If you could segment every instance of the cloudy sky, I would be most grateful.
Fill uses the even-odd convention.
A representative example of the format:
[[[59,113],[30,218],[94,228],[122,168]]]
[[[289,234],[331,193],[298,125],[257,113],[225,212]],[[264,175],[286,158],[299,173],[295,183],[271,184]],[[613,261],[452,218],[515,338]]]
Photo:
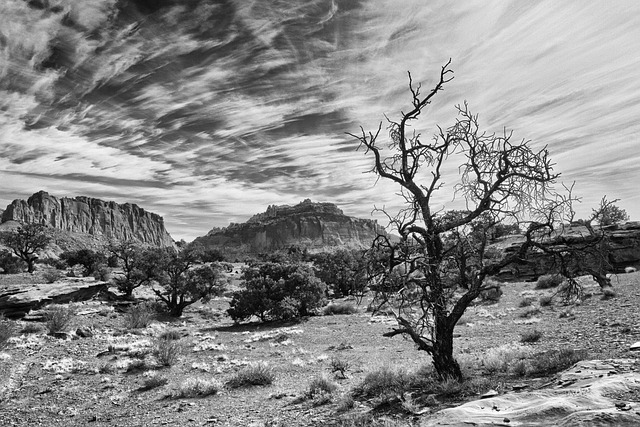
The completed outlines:
[[[56,196],[85,195],[120,202],[132,202],[163,216],[173,238],[190,240],[214,227],[242,221],[272,204],[296,203],[304,199],[334,202],[350,215],[368,218],[374,205],[392,210],[400,204],[394,187],[365,172],[371,164],[347,133],[376,127],[385,114],[393,118],[408,105],[407,70],[427,88],[434,82],[442,65],[451,57],[455,78],[432,104],[418,130],[433,134],[435,122],[447,126],[455,119],[454,105],[466,100],[486,130],[513,129],[515,139],[529,139],[534,147],[548,146],[564,183],[576,182],[576,192],[584,198],[578,213],[585,216],[603,195],[621,199],[618,205],[640,220],[640,3],[634,0],[598,1],[252,0],[1,0],[0,5],[0,206],[43,189]],[[440,203],[448,206],[452,195],[442,193]]]

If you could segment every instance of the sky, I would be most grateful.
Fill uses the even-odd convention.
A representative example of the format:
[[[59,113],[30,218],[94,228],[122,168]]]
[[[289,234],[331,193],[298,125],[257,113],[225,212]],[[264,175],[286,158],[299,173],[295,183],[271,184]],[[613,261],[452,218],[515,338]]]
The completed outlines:
[[[526,139],[536,149],[547,146],[562,183],[575,183],[574,192],[583,198],[577,215],[585,217],[604,195],[640,221],[640,2],[634,1],[338,0],[1,0],[0,5],[0,208],[43,189],[56,197],[81,195],[137,205],[163,216],[173,239],[192,240],[213,228],[244,221],[272,204],[294,204],[306,199],[335,203],[348,215],[371,219],[374,206],[393,212],[403,204],[396,187],[367,173],[373,162],[347,133],[376,129],[379,123],[410,109],[407,72],[426,89],[435,83],[441,67],[450,59],[455,76],[424,113],[416,129],[427,136],[456,119],[455,105],[466,101],[486,131],[514,130],[514,139]],[[444,208],[457,207],[460,201],[444,190],[435,201]]]

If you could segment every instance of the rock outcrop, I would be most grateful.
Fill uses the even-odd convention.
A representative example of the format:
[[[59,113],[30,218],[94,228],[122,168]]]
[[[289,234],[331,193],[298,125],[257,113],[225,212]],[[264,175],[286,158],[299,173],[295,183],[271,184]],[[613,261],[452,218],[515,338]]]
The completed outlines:
[[[108,282],[97,282],[92,279],[82,278],[74,278],[51,284],[36,284],[30,285],[22,284],[0,288],[0,313],[5,316],[11,318],[21,318],[31,311],[36,310],[49,304],[58,304],[88,300],[92,298],[101,291],[106,290]]]
[[[471,425],[476,426],[602,426],[606,425],[625,426],[640,426],[640,414],[636,396],[640,395],[640,373],[636,372],[635,359],[615,359],[603,361],[582,361],[560,374],[559,378],[547,388],[531,391],[515,392],[470,402],[456,407],[441,410],[421,423],[422,427]]]
[[[253,254],[282,249],[297,245],[313,251],[319,251],[337,247],[368,247],[378,234],[386,234],[384,229],[374,220],[356,218],[345,215],[336,205],[329,203],[314,203],[308,199],[295,206],[284,205],[267,207],[266,212],[255,215],[243,224],[231,224],[225,228],[212,230],[205,236],[200,237],[194,240],[207,248],[216,248],[228,254]]]
[[[603,227],[606,245],[602,248],[607,252],[603,255],[610,265],[610,273],[624,273],[627,267],[640,267],[640,222],[635,221]],[[554,259],[550,256],[540,252],[530,254],[525,262],[515,265],[511,265],[501,271],[499,277],[503,280],[521,280],[534,281],[541,275],[547,274],[554,269]],[[589,236],[586,227],[578,225],[565,229],[560,242],[551,242],[551,246],[566,247],[577,244],[584,244],[585,240]],[[507,252],[515,251],[524,238],[520,236],[508,236],[499,250]]]
[[[0,222],[16,221],[22,223],[36,223],[48,226],[60,231],[95,236],[103,239],[136,240],[146,244],[163,247],[174,246],[173,240],[165,228],[163,218],[156,214],[147,211],[134,204],[120,204],[87,197],[80,196],[73,198],[58,198],[42,191],[31,196],[28,200],[15,200],[4,210]]]

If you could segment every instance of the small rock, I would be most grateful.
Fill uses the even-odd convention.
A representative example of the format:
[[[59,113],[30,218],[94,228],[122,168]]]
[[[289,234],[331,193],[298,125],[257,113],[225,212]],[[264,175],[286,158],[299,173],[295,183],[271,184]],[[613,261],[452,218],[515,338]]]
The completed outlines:
[[[79,327],[76,331],[76,335],[83,338],[88,338],[93,337],[93,333],[89,328],[83,327]]]
[[[500,394],[495,390],[489,390],[484,394],[480,396],[480,399],[484,399],[494,397]]]
[[[629,349],[631,351],[640,351],[640,342],[635,342],[637,343],[632,344]]]
[[[508,418],[504,418],[503,421],[505,423],[510,423],[510,419]]]

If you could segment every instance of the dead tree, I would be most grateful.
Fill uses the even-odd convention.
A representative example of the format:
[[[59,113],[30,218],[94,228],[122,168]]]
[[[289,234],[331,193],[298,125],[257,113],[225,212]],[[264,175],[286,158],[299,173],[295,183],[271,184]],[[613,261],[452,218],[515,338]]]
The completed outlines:
[[[389,139],[385,142],[380,141],[382,122],[376,131],[350,135],[358,139],[367,154],[373,157],[373,171],[378,177],[397,183],[406,206],[396,215],[389,215],[392,225],[402,238],[399,244],[381,236],[375,241],[372,273],[373,287],[378,290],[378,301],[391,303],[398,325],[385,336],[407,335],[419,348],[431,355],[435,369],[440,376],[461,379],[461,370],[453,355],[453,337],[456,324],[470,304],[484,291],[494,285],[485,283],[485,279],[510,263],[523,261],[529,249],[552,231],[565,202],[556,197],[551,187],[560,174],[555,173],[546,148],[535,150],[525,141],[513,141],[511,133],[505,131],[499,135],[481,132],[477,115],[471,114],[466,103],[457,107],[458,117],[453,125],[445,129],[439,127],[433,140],[426,140],[410,127],[435,96],[453,78],[449,60],[441,69],[439,79],[432,89],[424,95],[409,73],[410,108],[407,113],[401,112],[398,122],[387,118]],[[546,213],[542,219],[526,219],[525,239],[519,249],[500,259],[487,261],[485,252],[492,227],[496,224],[514,222],[524,223],[523,211],[529,214],[537,211]],[[448,160],[459,164],[459,180],[455,188],[457,196],[465,198],[467,209],[454,214],[435,209],[434,197],[443,185],[443,169]],[[450,261],[452,257],[458,261],[456,273],[452,278]],[[460,292],[457,283],[464,283],[467,288]],[[399,273],[398,265],[407,266]]]

